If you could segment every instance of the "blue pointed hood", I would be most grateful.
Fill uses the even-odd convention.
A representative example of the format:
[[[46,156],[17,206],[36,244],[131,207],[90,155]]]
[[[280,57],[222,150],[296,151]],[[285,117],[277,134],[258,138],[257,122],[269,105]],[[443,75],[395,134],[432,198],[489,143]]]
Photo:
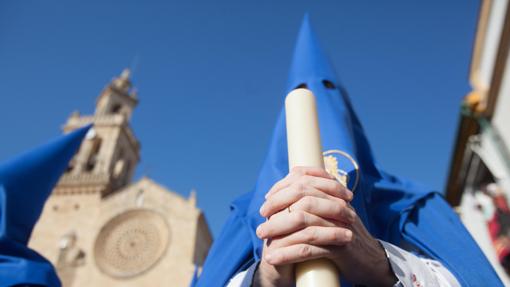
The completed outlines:
[[[404,241],[419,248],[425,255],[442,262],[457,278],[462,286],[502,286],[495,273],[456,215],[439,194],[409,181],[388,174],[381,170],[375,162],[367,139],[345,91],[340,85],[312,30],[308,16],[305,16],[298,38],[291,67],[286,94],[297,87],[305,87],[311,90],[316,97],[320,129],[326,168],[335,175],[347,177],[347,186],[354,191],[354,198],[351,204],[373,237],[398,245]],[[224,286],[233,275],[260,259],[262,251],[262,242],[256,235],[255,230],[265,219],[259,215],[259,209],[268,190],[288,173],[288,161],[285,116],[286,111],[282,110],[276,124],[267,156],[262,167],[254,190],[240,197],[232,203],[230,216],[221,233],[212,246],[197,285],[202,286]],[[353,286],[348,282],[342,282],[342,286]]]
[[[309,15],[305,13],[300,29],[294,51],[291,67],[289,74],[287,90],[289,92],[304,82],[315,80],[316,81],[329,80],[338,85],[339,83],[335,81],[336,77],[334,70],[322,49],[310,22]]]
[[[288,84],[282,98],[282,103],[286,94],[295,88],[305,86],[313,92],[316,97],[323,150],[336,160],[338,169],[348,175],[348,184],[351,189],[359,188],[360,183],[369,182],[372,177],[379,177],[379,173],[374,164],[368,144],[360,124],[356,117],[346,96],[343,92],[328,60],[322,50],[310,24],[308,16],[305,15],[298,37],[289,74]],[[259,260],[262,252],[262,242],[256,235],[255,230],[265,219],[260,216],[259,209],[264,201],[264,196],[271,187],[288,173],[288,159],[285,114],[283,107],[274,129],[268,152],[260,172],[257,182],[253,191],[235,200],[231,207],[231,215],[222,232],[216,240],[210,252],[197,286],[223,286],[231,276],[255,260]],[[368,221],[365,210],[364,196],[354,196],[360,216]],[[362,182],[359,170],[365,170],[370,177]],[[213,285],[209,282],[219,282]]]
[[[287,85],[286,94],[298,87],[305,87],[311,90],[316,97],[322,145],[325,157],[329,157],[339,172],[347,177],[348,187],[356,192],[359,186],[367,182],[377,180],[381,175],[377,167],[363,129],[354,111],[345,91],[340,85],[336,75],[313,30],[308,15],[305,15],[297,39]],[[257,218],[254,222],[257,226],[263,220],[258,214],[258,210],[264,199],[265,194],[275,182],[285,176],[288,172],[288,161],[285,116],[285,111],[283,108],[274,131],[268,154],[259,176],[254,197],[248,212],[252,218]],[[363,209],[364,203],[359,201],[359,209]],[[365,212],[360,212],[364,217]],[[364,197],[358,196],[360,200]]]
[[[305,87],[311,90],[316,97],[318,108],[322,142],[324,151],[339,150],[349,156],[367,172],[374,176],[380,176],[370,147],[361,124],[352,106],[346,91],[342,86],[338,78],[311,25],[308,13],[303,19],[294,51],[293,58],[289,75],[286,93],[298,87]],[[347,173],[352,172],[354,168],[350,159],[343,156],[338,158],[340,167]]]
[[[41,213],[45,203],[54,186],[67,167],[69,161],[78,149],[90,126],[86,126],[5,162],[0,164],[0,285],[5,286],[20,284],[40,284],[46,286],[57,286],[59,283],[51,264],[34,251],[29,249],[27,245],[32,231]]]

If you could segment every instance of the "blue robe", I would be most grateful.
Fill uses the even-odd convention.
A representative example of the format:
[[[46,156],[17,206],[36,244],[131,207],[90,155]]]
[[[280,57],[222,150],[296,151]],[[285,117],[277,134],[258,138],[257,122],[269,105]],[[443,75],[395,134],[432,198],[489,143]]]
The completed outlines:
[[[441,194],[407,180],[388,174],[375,162],[366,136],[345,92],[337,81],[333,70],[319,45],[306,15],[299,34],[290,73],[287,92],[298,87],[308,87],[316,96],[323,151],[334,156],[339,168],[348,176],[348,187],[355,190],[352,204],[365,226],[374,237],[398,245],[411,245],[417,248],[426,256],[439,261],[452,272],[462,286],[503,286],[497,275],[475,242],[457,216],[445,201]],[[264,201],[264,196],[271,186],[288,173],[287,147],[284,109],[277,121],[268,153],[254,190],[243,195],[234,201],[231,206],[231,213],[221,232],[211,248],[196,286],[224,286],[236,274],[260,259],[262,251],[262,242],[255,234],[256,227],[266,220],[259,215],[259,209]],[[342,286],[351,286],[350,282],[342,282]]]

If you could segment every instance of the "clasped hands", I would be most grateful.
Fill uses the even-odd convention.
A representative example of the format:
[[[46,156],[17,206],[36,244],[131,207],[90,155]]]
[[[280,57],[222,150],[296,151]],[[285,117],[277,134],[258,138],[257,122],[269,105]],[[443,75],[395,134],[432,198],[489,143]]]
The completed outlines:
[[[343,276],[353,283],[368,286],[392,286],[397,280],[391,269],[384,250],[379,242],[371,236],[357,215],[353,207],[349,204],[353,197],[353,193],[342,185],[323,169],[299,167],[292,169],[290,173],[283,179],[275,184],[266,195],[266,200],[260,209],[260,214],[268,220],[259,226],[256,231],[258,237],[264,240],[263,257],[253,279],[253,286],[271,287],[276,286],[295,286],[294,264],[316,258],[328,258],[338,267],[339,276]]]

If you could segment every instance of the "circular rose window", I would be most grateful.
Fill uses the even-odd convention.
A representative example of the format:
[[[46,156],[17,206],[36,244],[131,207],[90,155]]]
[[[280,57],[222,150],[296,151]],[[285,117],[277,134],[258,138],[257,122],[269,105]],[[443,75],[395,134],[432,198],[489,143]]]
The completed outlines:
[[[164,254],[169,243],[170,237],[170,232],[167,224],[164,218],[157,213],[149,210],[141,209],[128,211],[116,216],[106,223],[100,231],[95,243],[94,253],[96,262],[100,269],[107,274],[114,277],[130,277],[135,276],[153,267]]]

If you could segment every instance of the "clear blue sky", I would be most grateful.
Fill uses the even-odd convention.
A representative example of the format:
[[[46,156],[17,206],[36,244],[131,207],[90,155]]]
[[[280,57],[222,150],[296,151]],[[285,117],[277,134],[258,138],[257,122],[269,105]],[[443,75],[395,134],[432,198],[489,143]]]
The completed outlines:
[[[467,78],[478,11],[479,1],[408,1],[58,1],[12,1],[0,1],[0,161],[58,135],[59,129],[73,110],[92,113],[97,95],[106,83],[137,58],[138,64],[134,74],[134,82],[139,91],[140,104],[134,114],[132,126],[142,145],[137,177],[145,174],[186,197],[192,188],[197,189],[198,204],[204,211],[215,235],[228,215],[229,201],[251,189],[257,177],[282,100],[294,43],[303,14],[307,11],[326,51],[330,56],[342,82],[349,91],[354,105],[364,125],[378,161],[390,172],[418,180],[438,190],[444,189],[459,113],[460,100],[469,90]]]

